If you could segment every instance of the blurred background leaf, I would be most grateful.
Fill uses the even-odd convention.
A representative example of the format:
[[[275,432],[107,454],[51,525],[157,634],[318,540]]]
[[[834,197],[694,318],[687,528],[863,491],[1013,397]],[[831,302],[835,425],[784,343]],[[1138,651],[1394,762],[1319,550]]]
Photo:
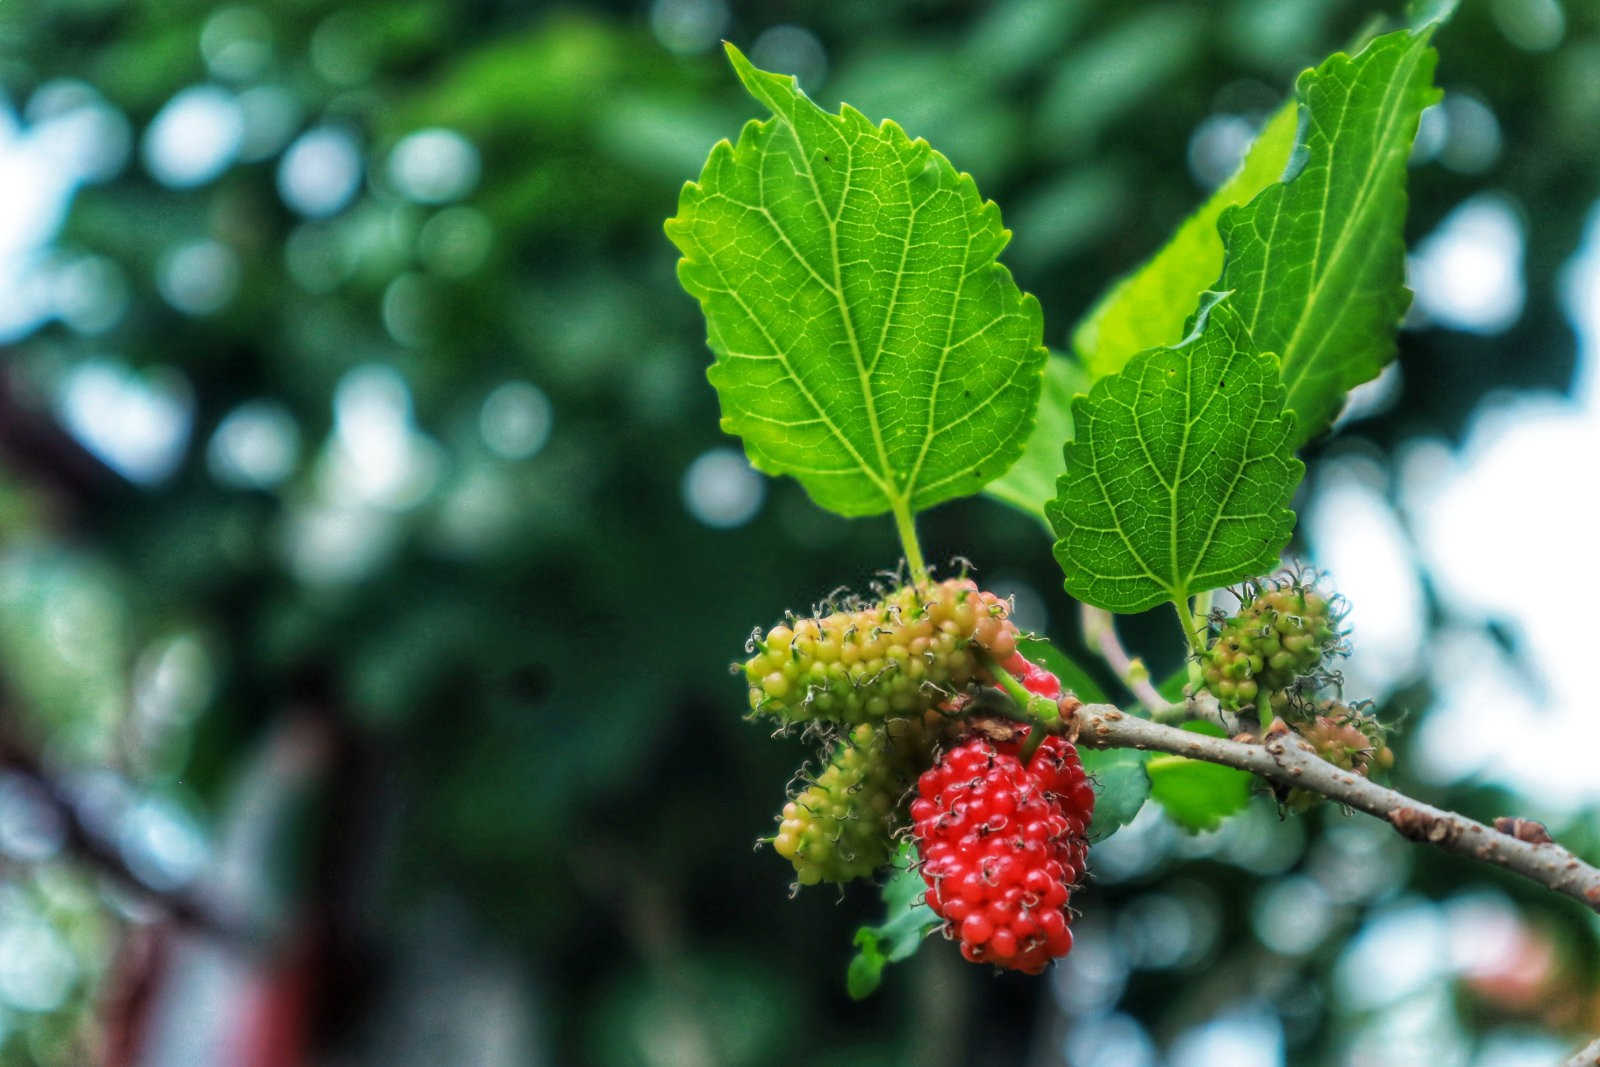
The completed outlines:
[[[1071,955],[1042,982],[983,973],[936,938],[858,1005],[840,983],[855,928],[880,916],[874,893],[787,895],[784,864],[756,850],[806,749],[742,721],[742,690],[726,672],[749,632],[846,584],[860,588],[899,554],[889,525],[824,515],[791,482],[762,480],[719,429],[697,308],[678,289],[661,223],[712,144],[751,113],[715,47],[726,36],[765,68],[793,72],[820,103],[893,117],[974,175],[1016,234],[1003,259],[1043,304],[1050,346],[1224,180],[1296,75],[1388,10],[1350,0],[1171,3],[903,0],[874,5],[661,0],[538,9],[511,4],[10,0],[0,13],[0,466],[0,1063],[328,1063],[1349,1064],[1543,1064],[1600,1026],[1594,918],[1527,887],[1411,846],[1380,824],[1327,809],[1283,819],[1264,795],[1210,833],[1183,834],[1156,804],[1096,846]],[[1410,172],[1409,283],[1417,292],[1397,367],[1357,393],[1335,436],[1312,446],[1298,543],[1355,603],[1347,688],[1399,723],[1397,784],[1480,817],[1522,813],[1595,859],[1597,733],[1587,672],[1595,499],[1575,460],[1600,454],[1595,377],[1600,14],[1577,0],[1485,0],[1438,33],[1445,101],[1425,114]],[[1038,521],[990,499],[941,506],[921,522],[930,561],[969,556],[1026,627],[1075,649],[1077,621]],[[1182,661],[1167,614],[1121,620],[1123,640],[1162,678]],[[225,949],[239,924],[262,936],[256,953]]]

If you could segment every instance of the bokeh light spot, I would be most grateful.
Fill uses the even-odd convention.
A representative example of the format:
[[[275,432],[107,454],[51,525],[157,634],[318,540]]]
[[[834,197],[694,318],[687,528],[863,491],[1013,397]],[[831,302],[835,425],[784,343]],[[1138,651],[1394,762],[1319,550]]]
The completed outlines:
[[[1284,1061],[1284,1039],[1281,1021],[1268,1005],[1253,1000],[1229,1007],[1213,1019],[1189,1028],[1178,1035],[1169,1052],[1169,1062],[1187,1067],[1279,1067]]]
[[[1408,280],[1415,291],[1418,309],[1435,322],[1450,328],[1485,334],[1501,333],[1515,323],[1522,313],[1525,297],[1523,270],[1524,236],[1520,215],[1506,198],[1492,193],[1471,197],[1449,213],[1433,233],[1418,243],[1408,262]]]
[[[202,829],[192,816],[170,801],[158,798],[149,798],[137,804],[125,815],[118,837],[119,848],[130,870],[146,885],[159,891],[169,891],[185,885],[197,876],[208,858],[209,851]]]
[[[730,448],[717,448],[702,454],[690,464],[684,475],[682,489],[685,505],[691,515],[706,526],[722,529],[737,527],[749,522],[759,512],[765,493],[765,485],[761,475],[752,468],[742,453]]]
[[[671,52],[682,55],[694,54],[707,51],[720,39],[729,21],[729,10],[724,0],[655,0],[651,7],[650,16],[651,28],[660,43]]]
[[[66,827],[62,817],[36,783],[22,775],[7,771],[0,771],[0,853],[17,861],[35,863],[49,858],[57,853],[65,842]]]
[[[305,132],[290,146],[281,159],[277,175],[279,192],[286,204],[300,214],[315,218],[333,215],[345,207],[360,187],[362,172],[361,152],[353,134],[343,127],[323,126]]]
[[[1437,155],[1438,161],[1448,169],[1465,174],[1477,174],[1486,171],[1498,161],[1502,146],[1502,137],[1498,120],[1491,109],[1480,97],[1468,90],[1453,90],[1447,93],[1441,106],[1446,120],[1446,137]]]
[[[781,24],[767,28],[757,37],[751,46],[750,59],[760,69],[791,74],[796,77],[802,89],[813,94],[826,78],[828,67],[826,51],[815,33],[797,25]]]
[[[1447,931],[1439,908],[1431,902],[1415,899],[1399,902],[1376,913],[1344,948],[1335,971],[1335,986],[1342,1002],[1355,1010],[1377,1008],[1417,992],[1443,973],[1449,958]]]
[[[272,59],[272,26],[266,15],[257,8],[238,5],[219,8],[207,18],[200,35],[201,54],[212,76],[229,81],[245,81],[259,76]]]
[[[1335,915],[1333,903],[1315,880],[1300,874],[1273,881],[1262,888],[1248,911],[1252,927],[1261,943],[1273,951],[1288,956],[1305,955],[1315,949],[1330,932]]]
[[[37,1012],[53,1011],[62,1004],[77,977],[78,967],[72,952],[57,932],[44,921],[34,917],[14,916],[0,930],[0,997],[11,1006],[24,1011]]]
[[[167,102],[147,127],[142,144],[142,157],[147,170],[159,182],[172,188],[189,188],[209,182],[219,176],[233,160],[241,145],[244,134],[244,117],[233,94],[218,86],[202,85],[184,89]]]
[[[1231,114],[1215,114],[1204,119],[1195,130],[1189,141],[1187,156],[1190,171],[1203,188],[1213,189],[1221,185],[1237,168],[1257,134],[1256,126],[1242,116]]]
[[[366,10],[345,9],[333,12],[317,26],[310,40],[310,57],[315,71],[331,84],[340,87],[353,87],[367,81],[375,71],[378,59],[377,42]]]
[[[93,86],[75,79],[54,79],[39,86],[30,97],[25,114],[34,125],[32,137],[37,149],[73,181],[92,182],[106,181],[116,176],[126,164],[132,142],[131,126],[125,116],[105,100]]]
[[[1065,1063],[1071,1067],[1154,1067],[1158,1063],[1156,1046],[1145,1028],[1129,1014],[1116,1013],[1095,1016],[1076,1021],[1065,1038],[1062,1050]]]
[[[1495,22],[1508,41],[1517,47],[1530,52],[1547,52],[1558,46],[1564,37],[1566,25],[1565,15],[1559,0],[1493,0],[1490,9]]]
[[[299,456],[300,438],[298,425],[289,410],[281,404],[271,400],[254,400],[241,405],[228,413],[217,426],[207,448],[208,469],[219,483],[235,488],[264,489],[278,485],[294,471]]]
[[[119,323],[126,314],[131,295],[128,283],[120,266],[105,256],[87,255],[75,257],[62,264],[54,273],[51,282],[53,311],[68,327],[81,334],[92,335],[104,333]]]
[[[409,347],[419,347],[432,342],[435,332],[435,312],[432,287],[428,279],[419,273],[407,272],[393,278],[384,290],[381,310],[383,323],[387,331],[396,342]]]
[[[1317,481],[1304,526],[1317,563],[1329,576],[1329,584],[1350,602],[1344,625],[1359,637],[1342,669],[1351,691],[1379,699],[1415,673],[1427,622],[1427,607],[1407,533],[1384,495],[1384,469],[1366,458],[1350,454],[1327,461]]]
[[[419,203],[440,204],[463,198],[476,186],[480,170],[479,154],[475,146],[455,130],[436,128],[412,132],[396,144],[389,157],[388,170],[390,181],[401,195]]]
[[[193,396],[187,380],[174,368],[157,368],[140,375],[122,364],[108,360],[89,360],[73,368],[64,378],[57,397],[59,416],[69,432],[114,470],[133,481],[145,484],[160,483],[175,470],[184,453],[193,420]]]
[[[393,366],[369,364],[352,369],[340,380],[334,396],[335,434],[320,466],[319,477],[326,501],[355,500],[365,505],[396,511],[412,508],[426,499],[437,483],[444,460],[438,445],[411,427],[411,397],[404,379]],[[323,525],[329,530],[350,527],[343,508],[335,508]],[[360,525],[359,511],[353,522]]]
[[[170,251],[162,258],[157,270],[157,286],[168,303],[179,311],[195,316],[209,315],[224,308],[237,292],[242,271],[238,256],[227,246],[212,239],[187,242]]]
[[[460,205],[440,210],[422,226],[417,238],[417,253],[420,260],[430,271],[443,277],[458,278],[470,275],[484,263],[493,241],[493,229],[486,215],[472,207]]]
[[[514,460],[526,459],[537,453],[544,445],[550,434],[553,418],[552,406],[543,391],[531,383],[512,380],[496,387],[485,400],[480,413],[479,424],[480,433],[487,447],[499,457]]]

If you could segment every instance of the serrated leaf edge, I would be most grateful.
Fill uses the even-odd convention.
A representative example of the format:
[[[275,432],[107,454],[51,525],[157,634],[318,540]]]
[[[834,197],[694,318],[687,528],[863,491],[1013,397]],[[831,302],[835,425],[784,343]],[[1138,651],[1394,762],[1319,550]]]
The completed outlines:
[[[951,498],[938,490],[967,476],[964,468],[922,486],[916,482],[933,440],[992,401],[987,397],[959,420],[934,429],[931,416],[947,357],[961,342],[946,343],[929,397],[929,427],[913,470],[897,485],[877,417],[868,368],[843,295],[842,269],[838,253],[836,220],[829,221],[835,279],[829,283],[799,254],[780,227],[772,227],[800,264],[835,297],[846,329],[880,467],[874,468],[806,386],[759,317],[729,284],[719,291],[733,298],[761,333],[822,424],[859,466],[836,470],[805,467],[764,455],[741,428],[752,413],[735,410],[722,416],[718,425],[726,432],[741,438],[751,464],[770,476],[863,474],[884,496],[884,508],[830,508],[850,518],[889,511],[906,516]],[[862,112],[844,103],[836,116],[812,103],[794,77],[758,70],[732,42],[723,42],[730,63],[746,91],[772,113],[772,119],[747,121],[735,145],[724,137],[713,145],[701,177],[722,156],[738,157],[738,151],[775,124],[782,124],[794,139],[801,158],[808,156],[799,140],[790,106],[808,105],[841,127],[856,122],[910,146],[953,183],[957,197],[988,224],[995,224],[999,235],[993,258],[979,270],[998,273],[1021,294],[1020,313],[1028,321],[1032,335],[1043,339],[1043,312],[1036,297],[1017,286],[1013,274],[998,258],[1013,235],[1001,222],[997,203],[982,198],[970,173],[958,170],[923,138],[912,138],[891,118],[874,125]],[[1040,340],[1018,372],[1034,372],[1039,379],[1032,408],[1015,425],[1003,446],[984,461],[989,470],[968,492],[974,493],[1001,475],[1020,458],[1037,419],[1036,409],[1049,352]],[[677,215],[665,221],[664,229],[670,239],[682,227],[679,219],[703,197],[700,181],[688,181],[681,187]],[[690,265],[713,266],[692,256],[673,238],[682,255],[676,268],[679,283],[704,306],[706,291],[686,275]],[[725,357],[721,353],[707,370],[707,379],[721,393],[720,377],[726,372]],[[820,203],[821,191],[813,172],[809,179]],[[771,91],[780,84],[790,91],[782,94]]]

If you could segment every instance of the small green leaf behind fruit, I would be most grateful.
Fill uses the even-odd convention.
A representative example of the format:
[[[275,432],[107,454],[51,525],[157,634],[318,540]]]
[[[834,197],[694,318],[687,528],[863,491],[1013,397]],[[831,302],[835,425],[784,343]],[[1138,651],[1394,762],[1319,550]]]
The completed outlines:
[[[1072,356],[1055,354],[1048,360],[1034,428],[1026,443],[1021,458],[1002,475],[985,488],[986,494],[1032,515],[1049,529],[1043,506],[1054,494],[1056,482],[1063,470],[1062,446],[1073,437],[1071,405],[1074,397],[1089,390],[1092,379],[1079,361]]]
[[[1185,663],[1161,681],[1156,687],[1159,694],[1168,701],[1174,703],[1182,702],[1185,698],[1185,689],[1189,682],[1190,676],[1189,664]]]
[[[1096,750],[1083,748],[1078,752],[1096,792],[1096,803],[1088,837],[1091,842],[1102,840],[1137,816],[1150,792],[1150,783],[1143,766],[1149,754],[1129,749]],[[1018,649],[1026,658],[1049,669],[1061,680],[1064,688],[1086,703],[1105,703],[1109,699],[1090,674],[1080,665],[1049,642],[1035,638],[1024,638],[1018,641]]]
[[[846,978],[847,991],[853,999],[863,999],[875,992],[881,982],[883,970],[888,964],[904,960],[915,954],[927,934],[942,924],[925,900],[926,885],[916,867],[911,843],[906,841],[901,846],[895,862],[894,873],[881,889],[887,917],[879,926],[860,926],[853,937],[857,952],[848,966]]]
[[[1175,755],[1163,755],[1150,758],[1144,766],[1150,782],[1150,794],[1176,823],[1192,833],[1218,829],[1224,818],[1241,810],[1248,804],[1253,778],[1248,772],[1208,762]],[[1226,736],[1221,728],[1209,722],[1188,722],[1181,727],[1186,730],[1211,736]]]
[[[1129,749],[1079,749],[1085,771],[1090,775],[1096,792],[1096,803],[1088,837],[1091,842],[1099,842],[1134,819],[1151,793],[1151,780],[1145,768],[1150,754]]]

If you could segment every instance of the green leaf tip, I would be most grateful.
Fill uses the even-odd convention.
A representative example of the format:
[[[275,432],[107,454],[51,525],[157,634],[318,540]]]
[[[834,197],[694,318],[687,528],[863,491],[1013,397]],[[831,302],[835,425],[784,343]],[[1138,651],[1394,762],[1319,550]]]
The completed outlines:
[[[1420,111],[1440,97],[1430,84],[1434,55],[1427,45],[1432,33],[1458,6],[1457,0],[1419,0],[1408,6],[1410,28],[1372,39],[1352,57],[1339,52],[1297,78],[1296,91],[1257,136],[1241,165],[1147,262],[1112,286],[1074,330],[1073,347],[1089,380],[1114,373],[1145,348],[1175,343],[1198,294],[1207,288],[1239,290],[1234,302],[1245,316],[1260,348],[1279,353],[1289,388],[1287,404],[1297,415],[1296,447],[1329,425],[1351,387],[1376,375],[1395,353],[1394,330],[1411,297],[1402,284],[1405,164]],[[1031,511],[1019,492],[1046,470],[1059,474],[1059,436],[1046,448],[1033,440],[1017,470],[989,489],[993,495]],[[1037,434],[1072,426],[1060,395],[1047,390],[1040,405]],[[1372,250],[1358,265],[1330,270],[1323,252],[1336,247]],[[1286,186],[1296,211],[1262,212],[1256,202],[1283,205]],[[1386,110],[1387,120],[1374,124],[1371,114]]]
[[[1235,172],[1179,227],[1165,245],[1143,265],[1113,285],[1073,331],[1073,348],[1093,379],[1120,370],[1132,356],[1151,347],[1176,343],[1185,335],[1198,295],[1214,285],[1223,271],[1225,250],[1216,223],[1224,209],[1245,203],[1273,183],[1282,179],[1291,162],[1296,142],[1297,108],[1292,100],[1281,107],[1260,130]]]
[[[735,143],[718,142],[697,181],[687,183],[665,233],[679,249],[678,280],[701,304],[714,361],[707,375],[720,397],[723,429],[742,438],[752,464],[768,474],[794,476],[817,504],[843,515],[908,514],[978,490],[1013,465],[1032,429],[1045,366],[1042,312],[997,259],[1009,239],[995,204],[982,200],[970,175],[957,172],[948,159],[888,120],[876,126],[848,105],[831,115],[810,102],[792,77],[761,71],[730,43],[724,47],[737,78],[773,117],[747,123]]]
[[[1427,42],[1451,6],[1435,4],[1419,28],[1398,30],[1374,39],[1353,56],[1339,51],[1297,78],[1295,90],[1301,120],[1295,160],[1286,179],[1265,189],[1247,203],[1224,210],[1217,224],[1228,254],[1219,287],[1236,290],[1234,301],[1258,345],[1278,354],[1289,407],[1297,417],[1296,448],[1332,424],[1349,389],[1376,376],[1396,354],[1395,332],[1412,296],[1403,283],[1407,164],[1421,111],[1440,98],[1431,81],[1437,55]]]
[[[1296,521],[1288,505],[1305,467],[1292,453],[1293,418],[1284,410],[1284,392],[1272,355],[1258,351],[1229,294],[1207,293],[1194,318],[1190,335],[1179,344],[1147,350],[1073,402],[1075,437],[1064,449],[1065,472],[1044,511],[1058,539],[1054,549],[1069,595],[1115,613],[1135,613],[1273,569]]]
[[[723,44],[725,54],[736,76],[749,94],[776,115],[784,113],[783,104],[787,96],[809,100],[800,88],[796,77],[762,70],[754,66],[742,52],[732,42],[724,40]]]

